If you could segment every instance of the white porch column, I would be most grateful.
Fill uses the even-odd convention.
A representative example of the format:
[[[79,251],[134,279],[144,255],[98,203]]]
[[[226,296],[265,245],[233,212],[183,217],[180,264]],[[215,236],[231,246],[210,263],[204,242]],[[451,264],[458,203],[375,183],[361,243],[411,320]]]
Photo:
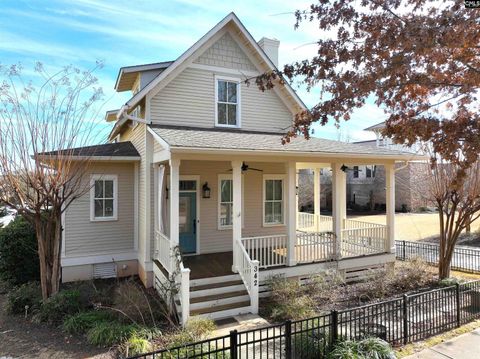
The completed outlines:
[[[387,226],[387,232],[386,251],[390,253],[395,253],[395,164],[385,164],[386,180],[386,204]]]
[[[235,246],[236,241],[240,241],[242,236],[242,161],[231,161],[232,169],[232,180],[233,192],[232,217],[233,247],[233,251],[235,251],[237,247]],[[233,253],[233,258],[232,269],[235,273],[237,270],[237,264],[235,261],[235,253]]]
[[[176,159],[170,159],[169,163],[170,165],[170,189],[169,194],[170,202],[169,200],[170,208],[170,216],[169,220],[170,224],[170,249],[172,250],[179,245],[179,174],[180,160]],[[176,270],[175,265],[175,261],[171,259],[171,267],[172,273]]]
[[[333,231],[335,235],[336,241],[336,257],[337,259],[341,258],[341,250],[342,230],[344,225],[344,221],[346,217],[346,173],[341,170],[342,163],[332,163],[332,195],[333,199],[332,203],[333,215]]]
[[[314,188],[314,213],[315,229],[318,233],[320,230],[320,207],[321,209],[320,202],[321,198],[320,185],[320,168],[315,168],[314,171],[314,180],[313,184]]]
[[[296,201],[296,164],[293,160],[286,163],[286,170],[287,174],[286,179],[286,191],[285,189],[287,210],[286,216],[287,236],[287,265],[292,266],[296,265],[295,245],[296,243],[296,218],[297,214]]]

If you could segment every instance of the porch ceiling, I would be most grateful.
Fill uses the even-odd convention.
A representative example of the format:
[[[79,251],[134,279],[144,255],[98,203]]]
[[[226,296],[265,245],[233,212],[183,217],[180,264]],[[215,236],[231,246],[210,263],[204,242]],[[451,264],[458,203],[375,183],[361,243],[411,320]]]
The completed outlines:
[[[424,159],[424,157],[413,154],[409,152],[395,151],[383,148],[372,148],[355,144],[312,137],[308,140],[302,137],[293,138],[290,143],[283,145],[281,141],[282,134],[278,133],[255,132],[232,129],[207,128],[203,129],[189,127],[150,125],[151,129],[163,140],[167,143],[172,152],[183,152],[191,150],[196,153],[203,152],[210,152],[214,150],[246,152],[253,154],[280,154],[301,156],[306,155],[317,155],[321,157],[373,158],[404,161]]]

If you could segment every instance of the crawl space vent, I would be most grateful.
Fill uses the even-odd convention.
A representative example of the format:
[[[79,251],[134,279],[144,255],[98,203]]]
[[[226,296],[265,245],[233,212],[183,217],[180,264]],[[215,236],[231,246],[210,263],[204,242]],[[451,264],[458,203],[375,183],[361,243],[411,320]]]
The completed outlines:
[[[115,263],[101,263],[99,264],[94,264],[93,271],[93,277],[96,278],[112,278],[116,277],[116,267]]]

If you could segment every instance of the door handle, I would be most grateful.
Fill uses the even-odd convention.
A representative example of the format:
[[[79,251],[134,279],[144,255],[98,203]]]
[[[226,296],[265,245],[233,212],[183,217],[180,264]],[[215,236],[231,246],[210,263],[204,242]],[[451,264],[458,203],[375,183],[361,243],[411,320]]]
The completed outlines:
[[[196,219],[193,219],[193,234],[196,234]]]

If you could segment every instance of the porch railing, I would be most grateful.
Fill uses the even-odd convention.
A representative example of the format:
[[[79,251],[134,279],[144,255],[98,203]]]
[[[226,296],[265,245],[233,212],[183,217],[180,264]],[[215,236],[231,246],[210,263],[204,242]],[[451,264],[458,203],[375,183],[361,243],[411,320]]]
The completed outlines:
[[[344,219],[343,225],[343,229],[361,229],[372,228],[385,227],[385,225],[374,223],[362,221],[351,219]]]
[[[350,257],[364,255],[377,254],[386,252],[387,234],[387,226],[378,224],[362,228],[351,228],[342,230],[341,247],[341,251],[342,257]]]
[[[242,243],[246,251],[250,258],[259,262],[260,268],[267,268],[277,266],[286,265],[286,261],[287,235],[271,235],[273,236],[250,237],[242,238]]]
[[[297,263],[306,263],[329,260],[335,257],[335,237],[332,233],[328,233],[297,233],[296,237],[295,254]]]
[[[170,243],[170,239],[164,234],[157,230],[155,232],[155,257],[170,274],[172,266],[171,264],[172,256]]]
[[[252,314],[258,314],[259,298],[259,260],[252,260],[246,250],[241,240],[236,239],[234,243],[236,247],[233,253],[235,257],[235,262],[236,268],[245,285],[250,297],[251,309]]]
[[[311,213],[301,212],[297,212],[297,230],[301,231],[310,232],[329,232],[333,230],[333,218],[330,216],[320,215],[316,215]]]

